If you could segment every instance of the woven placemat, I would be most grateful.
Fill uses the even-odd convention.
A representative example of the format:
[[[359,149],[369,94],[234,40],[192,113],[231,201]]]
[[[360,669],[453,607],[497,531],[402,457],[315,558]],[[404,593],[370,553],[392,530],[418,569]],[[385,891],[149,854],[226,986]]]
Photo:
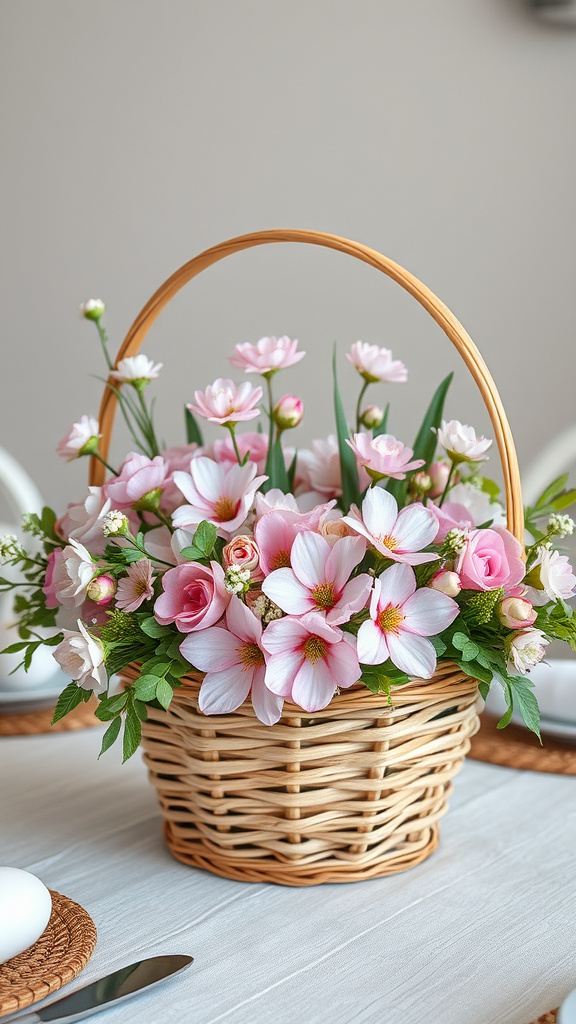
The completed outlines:
[[[519,769],[570,775],[576,775],[576,747],[571,747],[550,736],[543,735],[543,746],[539,744],[538,738],[526,728],[512,724],[501,730],[496,729],[498,718],[484,713],[480,716],[481,730],[471,739],[471,748],[468,756],[474,759]]]
[[[94,715],[94,711],[98,703],[96,699],[91,699],[90,702],[81,704],[51,727],[51,723],[54,712],[54,707],[43,708],[29,711],[0,712],[0,736],[33,735],[55,731],[59,732],[85,728],[99,724]]]
[[[97,939],[96,927],[90,915],[79,905],[67,897],[51,890],[52,904],[52,913],[47,927],[36,943],[27,950],[8,961],[0,965],[0,1017],[27,1007],[59,989],[72,980],[83,970],[93,953]]]

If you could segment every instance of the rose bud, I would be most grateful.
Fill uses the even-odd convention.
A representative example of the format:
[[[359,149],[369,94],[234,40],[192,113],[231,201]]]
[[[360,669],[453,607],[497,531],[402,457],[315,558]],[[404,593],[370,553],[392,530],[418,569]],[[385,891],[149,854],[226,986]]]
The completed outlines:
[[[517,597],[507,597],[501,602],[497,611],[498,618],[503,625],[513,630],[522,629],[530,626],[536,621],[537,613],[531,602],[525,599]]]
[[[410,497],[416,500],[420,499],[429,492],[432,486],[432,481],[430,475],[422,470],[414,474],[409,483],[409,491]]]
[[[376,429],[382,424],[384,417],[384,411],[375,405],[370,405],[365,408],[360,417],[360,422],[368,429]]]
[[[431,588],[453,598],[457,596],[461,590],[461,582],[458,573],[448,570],[440,570],[434,574],[428,585]]]
[[[104,574],[93,579],[89,584],[86,591],[87,597],[97,605],[103,605],[109,603],[113,598],[117,588],[116,581],[109,574]]]
[[[280,431],[297,427],[301,422],[303,414],[303,404],[301,400],[295,396],[290,395],[286,395],[277,403],[273,411],[273,418],[276,425]]]
[[[260,563],[260,554],[259,549],[255,541],[251,537],[244,535],[236,537],[227,544],[223,550],[223,562],[226,570],[232,568],[245,569],[249,570],[254,579]]]
[[[439,496],[443,493],[447,483],[450,471],[450,466],[446,463],[438,462],[431,465],[429,471],[429,475],[432,482],[432,486],[429,493],[430,497],[434,498]],[[453,481],[456,482],[456,475],[453,475]]]

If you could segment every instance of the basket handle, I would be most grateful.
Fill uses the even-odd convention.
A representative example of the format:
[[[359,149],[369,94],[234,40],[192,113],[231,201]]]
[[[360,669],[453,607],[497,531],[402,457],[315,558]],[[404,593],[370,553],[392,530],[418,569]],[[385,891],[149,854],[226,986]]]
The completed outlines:
[[[493,425],[503,470],[509,531],[523,544],[524,518],[518,462],[510,427],[493,379],[480,353],[466,331],[450,311],[431,291],[409,272],[375,250],[356,242],[335,235],[303,230],[270,230],[245,235],[226,241],[201,253],[180,268],[162,284],[135,319],[118,353],[117,360],[137,353],[149,329],[165,307],[184,285],[211,265],[232,254],[251,247],[277,242],[297,242],[323,246],[352,256],[378,269],[408,291],[433,317],[459,352],[477,384]],[[102,456],[107,457],[117,401],[115,394],[107,387],[101,402],[99,417]],[[105,467],[92,457],[90,468],[90,484],[97,485],[104,483]]]

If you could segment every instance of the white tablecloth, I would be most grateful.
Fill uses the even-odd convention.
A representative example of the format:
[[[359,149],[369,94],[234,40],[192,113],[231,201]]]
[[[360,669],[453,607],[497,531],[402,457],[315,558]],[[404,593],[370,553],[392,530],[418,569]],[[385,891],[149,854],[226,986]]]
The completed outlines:
[[[114,749],[97,761],[100,728],[80,732],[0,740],[0,863],[29,869],[52,888],[83,904],[96,922],[99,936],[94,958],[69,990],[146,955],[174,952],[193,954],[196,962],[186,973],[101,1017],[108,1024],[138,1020],[139,1024],[436,1024],[526,1024],[558,1003],[576,983],[575,874],[576,828],[576,779],[516,771],[468,761],[456,780],[450,811],[441,824],[441,848],[419,867],[391,877],[357,883],[296,888],[233,882],[175,862],[164,846],[155,798],[138,755],[122,767]]]

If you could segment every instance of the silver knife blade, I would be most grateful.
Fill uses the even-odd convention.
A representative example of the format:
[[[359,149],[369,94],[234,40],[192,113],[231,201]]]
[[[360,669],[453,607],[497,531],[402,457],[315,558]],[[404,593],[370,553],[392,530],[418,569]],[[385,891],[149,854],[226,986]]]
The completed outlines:
[[[163,980],[180,973],[192,964],[193,956],[174,954],[151,957],[126,966],[86,986],[35,1011],[3,1018],[2,1024],[46,1024],[71,1024],[103,1009],[108,1008]]]

